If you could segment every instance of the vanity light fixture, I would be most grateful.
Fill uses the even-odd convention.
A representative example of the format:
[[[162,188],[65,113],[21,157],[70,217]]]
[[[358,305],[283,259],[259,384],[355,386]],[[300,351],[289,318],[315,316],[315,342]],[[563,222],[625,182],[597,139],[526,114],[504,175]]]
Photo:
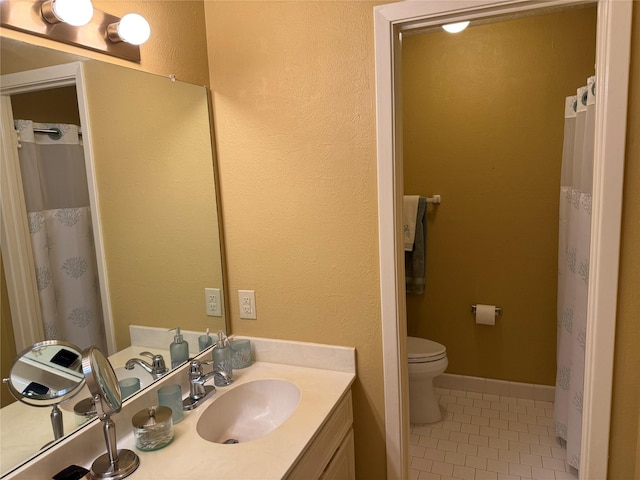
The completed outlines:
[[[470,22],[468,21],[462,21],[464,22],[460,22],[442,25],[442,28],[446,31],[450,33],[458,33],[466,29]]]
[[[87,24],[92,20],[94,12],[93,6],[90,0],[47,0],[41,4],[41,12],[42,16],[48,23],[53,24],[63,22],[73,26],[79,27]]]
[[[150,28],[148,22],[139,14],[128,14],[121,18],[93,8],[91,0],[0,0],[0,26],[28,33],[139,63],[140,59],[140,46],[150,37]]]
[[[108,25],[107,30],[108,39],[114,42],[126,42],[135,45],[140,45],[144,43],[149,39],[151,31],[149,24],[144,17],[135,13],[128,13],[119,22]]]

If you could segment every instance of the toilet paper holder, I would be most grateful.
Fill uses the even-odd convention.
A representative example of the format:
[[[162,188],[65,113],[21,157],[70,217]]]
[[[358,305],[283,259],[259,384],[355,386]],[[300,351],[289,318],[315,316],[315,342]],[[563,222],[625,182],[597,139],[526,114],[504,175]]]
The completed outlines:
[[[495,313],[496,317],[500,316],[502,313],[502,308],[500,307],[496,307],[495,309]],[[477,305],[472,305],[471,307],[471,311],[474,315],[475,314],[477,309]]]

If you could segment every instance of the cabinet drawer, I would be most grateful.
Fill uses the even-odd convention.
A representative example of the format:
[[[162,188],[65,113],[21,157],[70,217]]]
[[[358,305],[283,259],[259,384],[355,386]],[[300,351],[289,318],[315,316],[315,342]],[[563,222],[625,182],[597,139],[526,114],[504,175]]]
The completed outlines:
[[[320,480],[355,480],[355,463],[354,452],[353,429],[350,429],[346,436],[320,478]]]
[[[310,480],[319,479],[340,445],[345,435],[351,428],[353,421],[352,400],[351,391],[349,390],[317,434],[288,475],[286,480]]]

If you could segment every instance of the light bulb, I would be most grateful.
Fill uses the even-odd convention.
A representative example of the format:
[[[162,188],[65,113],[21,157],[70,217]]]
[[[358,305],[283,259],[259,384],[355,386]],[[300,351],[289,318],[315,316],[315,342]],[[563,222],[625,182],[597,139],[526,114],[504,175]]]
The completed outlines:
[[[446,31],[450,33],[458,33],[462,31],[468,26],[470,22],[468,21],[463,21],[465,22],[461,22],[443,25],[442,28]]]
[[[146,42],[150,36],[150,27],[145,18],[138,14],[130,13],[122,17],[119,23],[116,24],[117,37],[122,41],[135,45],[140,45]]]
[[[50,7],[55,17],[60,21],[77,27],[86,25],[93,19],[93,6],[90,0],[50,0]],[[46,21],[51,21],[50,18],[45,17]]]

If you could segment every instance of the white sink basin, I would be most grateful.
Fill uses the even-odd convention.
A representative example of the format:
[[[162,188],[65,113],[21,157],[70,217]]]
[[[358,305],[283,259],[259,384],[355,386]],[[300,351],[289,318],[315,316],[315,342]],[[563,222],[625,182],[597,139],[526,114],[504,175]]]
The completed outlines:
[[[291,416],[298,406],[301,396],[300,389],[294,384],[286,380],[278,379],[259,379],[239,385],[222,394],[210,404],[199,419],[197,425],[197,431],[201,438],[214,443],[239,443],[248,442],[263,437],[280,426]]]

